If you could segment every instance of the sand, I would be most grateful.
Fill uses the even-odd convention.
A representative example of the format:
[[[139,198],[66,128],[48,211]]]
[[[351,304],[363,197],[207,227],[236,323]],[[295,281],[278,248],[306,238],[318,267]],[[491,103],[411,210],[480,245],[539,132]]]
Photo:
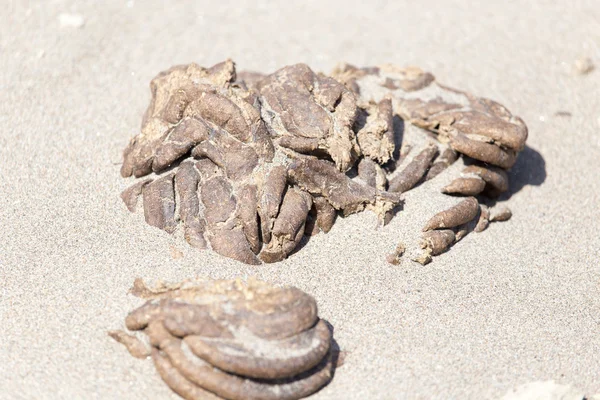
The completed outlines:
[[[177,280],[194,276],[225,278],[256,276],[276,283],[292,284],[316,296],[321,315],[335,326],[335,340],[349,354],[333,381],[313,399],[418,398],[495,399],[519,385],[538,380],[569,384],[587,393],[600,392],[600,267],[600,160],[600,8],[595,0],[488,2],[480,8],[471,1],[407,1],[362,3],[309,1],[276,5],[261,1],[197,3],[146,1],[9,1],[0,8],[0,376],[0,398],[19,399],[91,398],[112,399],[176,398],[158,378],[150,361],[135,360],[105,332],[122,326],[124,315],[141,302],[126,293],[135,278]],[[281,263],[253,267],[193,249],[179,239],[147,225],[141,215],[129,213],[117,195],[129,182],[119,177],[122,148],[137,130],[149,98],[148,82],[156,73],[172,65],[194,61],[207,66],[231,56],[241,69],[271,71],[286,64],[305,61],[318,70],[329,71],[339,60],[367,66],[386,62],[417,65],[433,72],[440,81],[501,102],[527,122],[530,133],[528,146],[511,172],[510,220],[468,237],[426,267],[408,262],[396,267],[386,263],[384,256],[417,221],[408,210],[398,216],[393,225],[378,231],[374,214],[364,213],[338,221],[330,233],[312,238],[298,253]],[[574,74],[574,62],[583,55],[591,58],[598,67],[587,75]],[[555,116],[561,110],[571,116]]]

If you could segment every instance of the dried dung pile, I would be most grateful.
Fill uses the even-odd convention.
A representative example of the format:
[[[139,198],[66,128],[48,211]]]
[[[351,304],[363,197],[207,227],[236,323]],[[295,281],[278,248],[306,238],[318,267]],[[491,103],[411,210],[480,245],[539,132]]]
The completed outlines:
[[[358,68],[344,63],[328,75],[313,72],[306,64],[289,65],[269,75],[236,71],[234,62],[228,60],[206,69],[195,64],[177,66],[159,74],[151,83],[152,99],[142,121],[141,133],[133,138],[125,150],[121,175],[140,178],[121,194],[130,211],[136,212],[141,195],[146,222],[173,234],[180,226],[189,244],[200,249],[208,249],[245,263],[277,262],[287,257],[305,236],[330,231],[338,215],[345,216],[365,210],[376,212],[382,225],[390,221],[410,199],[410,191],[422,190],[437,204],[444,203],[447,207],[431,214],[423,228],[410,243],[390,243],[389,263],[397,263],[404,254],[416,262],[427,263],[472,231],[482,232],[490,222],[507,220],[512,215],[506,207],[495,205],[497,197],[509,189],[507,170],[512,167],[527,138],[527,126],[499,103],[441,85],[431,74],[414,67],[400,68],[393,66]]]

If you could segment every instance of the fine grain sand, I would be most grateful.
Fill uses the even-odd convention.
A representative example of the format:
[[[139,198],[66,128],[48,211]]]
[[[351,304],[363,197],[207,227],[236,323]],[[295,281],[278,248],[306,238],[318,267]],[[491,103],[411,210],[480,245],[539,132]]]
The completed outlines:
[[[141,302],[126,293],[135,278],[175,280],[196,276],[226,278],[254,276],[277,283],[294,285],[316,296],[321,313],[335,328],[335,338],[348,357],[331,383],[313,399],[415,398],[497,399],[513,387],[539,379],[572,385],[588,393],[600,392],[600,235],[600,8],[597,1],[490,1],[480,8],[471,1],[324,2],[237,2],[83,1],[7,1],[0,6],[0,383],[1,399],[117,399],[176,398],[157,376],[151,362],[134,359],[105,332],[121,327],[126,313]],[[130,182],[119,177],[121,153],[130,137],[136,133],[149,98],[148,82],[156,73],[175,64],[194,61],[207,67],[230,56],[240,68],[268,72],[289,63],[306,62],[316,70],[330,71],[339,60],[361,65],[387,63],[418,65],[434,73],[441,82],[499,101],[525,120],[530,130],[528,146],[511,172],[510,222],[493,224],[483,233],[470,235],[428,266],[406,262],[397,267],[385,263],[385,256],[405,234],[418,228],[419,218],[407,208],[388,228],[376,230],[376,217],[369,212],[339,220],[329,234],[314,237],[285,262],[255,267],[243,265],[209,252],[196,251],[180,240],[146,224],[141,214],[129,214],[118,195]],[[587,75],[574,74],[573,63],[584,55],[598,66]]]

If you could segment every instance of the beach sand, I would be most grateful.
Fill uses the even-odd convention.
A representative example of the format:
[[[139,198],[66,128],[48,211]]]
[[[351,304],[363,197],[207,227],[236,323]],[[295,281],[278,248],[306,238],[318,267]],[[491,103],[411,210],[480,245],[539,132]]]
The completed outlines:
[[[316,297],[321,315],[335,327],[334,338],[348,356],[331,383],[313,399],[447,399],[496,399],[518,385],[542,379],[571,385],[589,394],[600,392],[600,95],[600,9],[596,1],[541,1],[489,2],[479,8],[471,1],[342,2],[307,1],[276,4],[262,1],[196,3],[147,1],[9,1],[0,8],[0,399],[114,398],[176,398],[158,377],[150,360],[134,359],[105,332],[122,327],[125,314],[142,302],[126,293],[136,277],[172,281],[197,276],[227,278],[255,276],[274,283],[295,285]],[[131,182],[119,176],[122,149],[137,131],[150,96],[148,82],[157,73],[175,64],[196,62],[207,67],[230,56],[240,69],[268,72],[290,63],[305,62],[316,70],[330,71],[340,60],[363,66],[390,63],[421,66],[446,84],[497,100],[526,121],[530,134],[527,147],[510,173],[512,193],[504,198],[514,214],[509,222],[493,224],[482,234],[471,234],[426,267],[408,261],[394,267],[384,260],[399,240],[418,229],[421,216],[406,208],[389,226],[378,230],[375,215],[367,212],[339,220],[329,234],[315,236],[289,259],[272,265],[247,266],[207,251],[196,251],[179,238],[145,224],[142,214],[128,213],[118,194]],[[574,62],[588,56],[598,67],[587,75],[574,73]],[[416,197],[415,210],[429,200]]]

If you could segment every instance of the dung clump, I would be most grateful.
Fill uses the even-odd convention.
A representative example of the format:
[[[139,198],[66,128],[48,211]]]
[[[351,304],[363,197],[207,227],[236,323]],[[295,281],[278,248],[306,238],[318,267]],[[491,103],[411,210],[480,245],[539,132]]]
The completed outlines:
[[[303,237],[330,231],[338,214],[345,216],[368,209],[377,214],[382,225],[388,223],[399,210],[407,193],[413,190],[425,190],[432,199],[441,196],[452,197],[455,206],[468,196],[473,210],[495,202],[497,197],[508,190],[508,170],[524,148],[528,133],[525,123],[499,103],[448,87],[438,82],[432,74],[415,67],[403,68],[389,65],[359,68],[344,63],[328,75],[313,72],[306,64],[289,65],[269,75],[252,72],[237,72],[234,62],[228,60],[207,69],[194,64],[176,66],[157,75],[151,82],[152,99],[143,118],[141,132],[131,140],[124,152],[121,176],[139,178],[120,195],[130,211],[136,212],[141,197],[146,222],[169,233],[181,230],[187,242],[198,249],[210,249],[224,256],[249,264],[271,263],[285,259],[297,249]],[[480,223],[476,229],[464,221],[461,227],[453,227],[457,241],[472,230],[483,231],[489,222],[508,220],[509,212],[491,209],[487,218],[469,214]],[[407,255],[434,239],[423,238],[421,243],[406,244]],[[458,161],[464,167],[458,176],[452,168]],[[439,246],[424,245],[434,256]],[[398,263],[400,254],[390,257]]]
[[[148,288],[139,278],[130,292],[147,299],[146,303],[129,313],[125,321],[126,330],[109,331],[109,335],[124,345],[135,358],[151,357],[158,373],[166,384],[176,393],[186,399],[299,399],[314,393],[330,381],[334,373],[336,351],[332,343],[332,331],[327,323],[318,317],[317,305],[313,297],[294,287],[277,287],[253,279],[246,283],[239,281],[190,280],[179,283]]]

